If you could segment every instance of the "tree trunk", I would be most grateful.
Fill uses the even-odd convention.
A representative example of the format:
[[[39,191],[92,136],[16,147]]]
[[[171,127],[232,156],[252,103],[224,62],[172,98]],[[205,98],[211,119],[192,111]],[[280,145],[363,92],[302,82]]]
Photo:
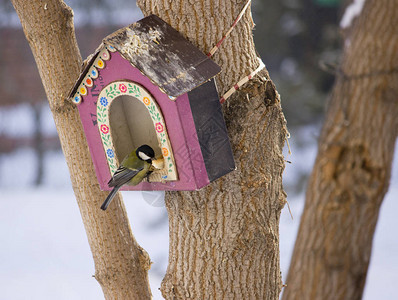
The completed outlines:
[[[35,58],[60,138],[62,147],[71,175],[72,184],[87,234],[89,243],[92,251],[96,269],[95,276],[100,284],[107,299],[150,299],[151,295],[147,277],[147,271],[150,267],[150,261],[148,255],[137,243],[132,234],[125,210],[120,197],[116,198],[112,206],[105,212],[99,209],[108,192],[100,191],[80,120],[78,112],[75,106],[65,100],[68,92],[80,73],[81,59],[74,33],[72,10],[61,1],[34,1],[12,0]]]
[[[34,138],[32,146],[34,150],[36,158],[36,171],[34,183],[35,186],[39,186],[43,183],[44,169],[44,157],[45,153],[44,144],[44,139],[42,130],[41,121],[42,105],[39,103],[31,103],[31,109],[33,114],[34,120]]]
[[[224,104],[224,113],[237,167],[235,171],[197,192],[170,192],[166,194],[166,201],[169,217],[170,235],[169,264],[161,289],[163,296],[167,299],[278,299],[282,287],[279,262],[279,222],[280,212],[286,201],[282,186],[282,174],[284,167],[284,160],[282,150],[286,136],[285,120],[281,110],[279,97],[265,70],[247,84]],[[230,27],[247,1],[206,0],[190,1],[154,0],[150,1],[138,0],[138,4],[146,16],[152,13],[159,16],[179,31],[206,53],[220,40]],[[212,58],[223,68],[217,79],[220,95],[257,67],[258,63],[252,37],[253,24],[249,10]]]
[[[347,299],[352,300],[361,299],[369,263],[373,236],[381,203],[388,188],[395,142],[398,132],[398,38],[398,2],[394,0],[367,0],[360,15],[347,31],[343,58],[319,142],[318,154],[309,183],[306,202],[287,280],[287,287],[284,292],[283,299],[315,299],[330,300]]]

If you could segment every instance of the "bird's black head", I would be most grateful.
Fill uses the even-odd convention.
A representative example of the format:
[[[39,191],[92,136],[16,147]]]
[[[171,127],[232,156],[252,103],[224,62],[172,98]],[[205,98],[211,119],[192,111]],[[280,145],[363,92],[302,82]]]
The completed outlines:
[[[138,147],[136,151],[136,154],[139,159],[149,162],[150,164],[155,157],[155,155],[154,151],[150,146],[146,145],[141,145],[143,146]]]

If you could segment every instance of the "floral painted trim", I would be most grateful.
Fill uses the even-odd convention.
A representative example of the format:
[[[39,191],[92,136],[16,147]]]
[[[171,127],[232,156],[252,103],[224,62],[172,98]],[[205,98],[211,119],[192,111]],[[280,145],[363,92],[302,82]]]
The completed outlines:
[[[125,95],[133,96],[144,104],[148,111],[152,119],[154,128],[156,132],[159,145],[164,159],[166,172],[163,172],[161,178],[166,181],[177,180],[177,173],[172,150],[168,136],[167,131],[163,117],[157,104],[150,94],[141,86],[133,82],[127,81],[117,81],[111,83],[103,88],[99,95],[97,103],[97,118],[98,126],[102,142],[111,174],[112,174],[116,171],[118,162],[115,156],[115,150],[110,131],[109,110],[111,104],[118,96]]]
[[[110,52],[115,52],[116,50],[113,46],[108,45],[101,49],[97,57],[88,71],[81,83],[75,94],[72,98],[72,102],[76,104],[80,104],[82,100],[82,96],[86,96],[88,92],[88,88],[93,86],[94,80],[98,78],[99,74],[99,69],[103,69],[105,66],[105,62],[111,58]]]

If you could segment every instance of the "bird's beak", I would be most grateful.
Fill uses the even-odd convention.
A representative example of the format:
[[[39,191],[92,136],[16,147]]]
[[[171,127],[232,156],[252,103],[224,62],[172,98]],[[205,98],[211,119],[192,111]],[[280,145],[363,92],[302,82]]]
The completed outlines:
[[[152,166],[155,168],[160,170],[164,168],[164,161],[163,157],[160,157],[160,158],[152,160]]]

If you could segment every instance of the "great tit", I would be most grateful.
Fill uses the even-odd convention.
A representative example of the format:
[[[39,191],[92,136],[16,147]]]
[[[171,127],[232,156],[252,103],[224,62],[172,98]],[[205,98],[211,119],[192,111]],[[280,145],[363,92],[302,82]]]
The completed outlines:
[[[100,208],[105,211],[118,191],[124,184],[137,185],[152,172],[151,168],[152,164],[152,160],[156,157],[154,151],[149,145],[143,145],[132,151],[132,152],[124,158],[121,164],[115,172],[112,177],[108,183],[108,187],[114,187]]]

